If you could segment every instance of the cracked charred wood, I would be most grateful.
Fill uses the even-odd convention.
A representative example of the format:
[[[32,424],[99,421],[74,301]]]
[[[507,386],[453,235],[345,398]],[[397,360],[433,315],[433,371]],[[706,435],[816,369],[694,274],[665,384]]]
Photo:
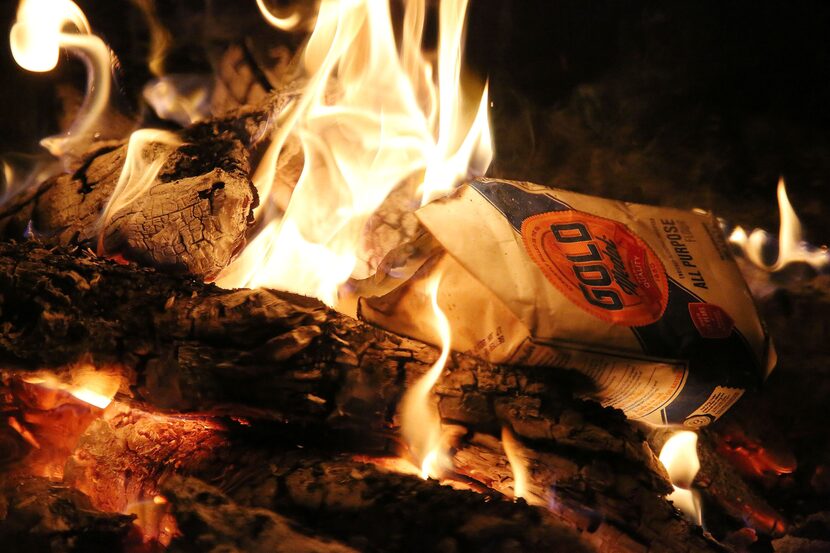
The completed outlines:
[[[206,280],[214,278],[244,247],[249,228],[253,222],[253,210],[259,203],[257,192],[250,179],[252,154],[267,132],[275,115],[289,103],[294,93],[274,94],[261,106],[232,114],[225,118],[198,123],[179,132],[180,145],[152,143],[129,155],[143,159],[144,165],[159,164],[157,175],[144,185],[143,190],[128,202],[114,201],[106,218],[101,217],[121,177],[129,145],[126,141],[95,144],[85,158],[70,172],[60,174],[35,187],[23,190],[0,207],[0,234],[6,238],[18,239],[32,234],[51,245],[84,245],[110,257],[122,258],[174,273],[187,273]],[[120,198],[134,194],[129,191]]]
[[[43,478],[10,479],[0,482],[0,541],[5,552],[12,553],[20,552],[91,553],[113,553],[126,550],[136,530],[132,523],[133,517],[115,513],[104,513],[92,507],[88,498],[81,492]]]
[[[0,359],[12,370],[48,368],[71,379],[72,363],[82,359],[123,378],[122,395],[159,409],[270,420],[296,429],[299,444],[317,434],[352,433],[371,443],[362,443],[362,450],[388,454],[394,446],[399,422],[397,405],[405,391],[439,356],[434,347],[383,331],[330,310],[315,300],[268,290],[226,290],[145,269],[119,265],[66,250],[48,251],[35,244],[0,245],[0,292],[3,298],[0,340]],[[591,486],[600,481],[609,490],[639,485],[655,501],[670,490],[663,471],[641,435],[617,412],[574,397],[572,378],[552,369],[501,366],[454,353],[434,391],[443,421],[461,428],[457,450],[479,432],[495,436],[506,423],[531,449],[556,453],[576,476],[573,487],[574,503],[594,504],[599,518],[610,504],[620,511],[639,494],[609,496],[608,501],[591,499],[604,492]],[[650,534],[638,526],[651,522],[646,518],[625,529],[641,552]],[[615,468],[606,472],[607,481],[581,477],[595,459]],[[560,469],[553,463],[539,486],[540,490],[556,485]],[[593,527],[590,516],[581,528]]]
[[[282,450],[278,446],[264,447],[258,444],[288,441],[279,432],[248,425],[226,430],[206,420],[157,415],[121,406],[116,412],[91,424],[66,467],[65,482],[90,494],[98,508],[123,510],[126,505],[160,493],[172,503],[176,522],[187,543],[251,538],[250,533],[226,529],[228,519],[235,516],[247,521],[255,514],[267,525],[279,527],[265,509],[288,517],[317,536],[328,536],[364,551],[545,551],[558,550],[578,552],[594,550],[547,509],[508,501],[500,494],[479,486],[481,493],[455,489],[386,469],[387,460],[363,456],[359,459],[314,448]],[[223,489],[235,503],[208,489],[209,497],[218,496],[217,501],[203,499],[187,490],[181,498],[181,480],[171,480],[172,475],[194,475]],[[184,488],[205,487],[195,483]],[[183,498],[184,509],[176,508]]]
[[[263,426],[263,422],[218,424],[209,418],[151,414],[125,405],[115,405],[85,431],[66,466],[65,481],[92,497],[97,508],[122,511],[127,505],[159,493],[159,482],[172,474],[193,474],[223,487],[240,503],[284,511],[325,533],[339,527],[335,536],[351,544],[349,532],[371,532],[371,528],[360,530],[360,519],[373,527],[377,509],[388,510],[391,497],[397,506],[405,504],[414,483],[419,483],[417,496],[423,501],[443,504],[439,497],[446,497],[446,509],[456,509],[448,489],[439,493],[421,483],[383,470],[390,462],[368,455],[352,457],[330,453],[355,444],[336,444],[329,436],[316,434],[304,443],[312,449],[279,450],[279,446],[263,449],[263,443],[287,444],[300,442],[300,436],[285,433],[285,425]],[[564,527],[577,531],[583,541],[601,551],[720,551],[716,543],[705,538],[699,528],[690,526],[655,492],[649,472],[596,452],[557,454],[542,447],[523,445],[521,455],[528,468],[529,501],[544,513],[536,536],[525,536],[524,551],[547,532],[565,539]],[[454,445],[455,482],[478,489],[494,500],[493,490],[513,496],[513,473],[498,439],[489,434],[473,433],[458,437]],[[425,520],[421,527],[445,528],[451,517],[434,505],[422,512],[414,504],[399,508],[400,520],[410,521],[432,514],[439,522]],[[380,536],[373,537],[373,549],[390,550],[390,543],[379,544]],[[290,483],[307,481],[313,475],[318,479],[306,489]],[[376,481],[366,492],[367,470]],[[410,467],[404,462],[391,462],[393,467]],[[399,527],[396,535],[404,536],[408,530]],[[410,544],[413,537],[400,540]]]
[[[179,532],[172,540],[167,550],[172,553],[181,552],[202,553],[236,551],[258,553],[357,553],[357,550],[332,540],[312,535],[295,522],[267,509],[240,505],[230,499],[218,489],[198,479],[176,476],[167,480],[162,487],[163,496],[170,502],[170,511],[174,518]]]
[[[68,377],[79,360],[126,378],[122,392],[159,409],[266,418],[301,425],[384,433],[399,426],[395,407],[403,394],[439,357],[435,347],[386,332],[329,309],[316,300],[271,290],[224,290],[180,277],[113,263],[66,249],[48,250],[34,243],[0,245],[0,309],[0,358],[8,369],[49,369]],[[518,435],[583,450],[609,452],[659,472],[659,466],[642,438],[617,411],[596,407],[573,396],[570,376],[551,369],[499,366],[455,352],[436,388],[442,418],[469,426],[488,428],[497,435],[503,420],[510,422]]]

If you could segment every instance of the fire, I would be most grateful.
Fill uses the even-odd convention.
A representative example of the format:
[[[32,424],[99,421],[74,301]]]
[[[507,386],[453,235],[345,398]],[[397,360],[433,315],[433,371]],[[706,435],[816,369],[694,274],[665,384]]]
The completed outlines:
[[[256,215],[265,228],[217,281],[222,287],[268,286],[314,296],[336,307],[341,285],[352,276],[367,276],[372,269],[361,257],[364,225],[394,189],[410,185],[413,208],[446,192],[470,174],[483,174],[492,159],[487,113],[487,89],[473,102],[466,101],[461,88],[461,57],[467,1],[445,0],[439,6],[438,80],[433,80],[433,66],[425,60],[421,50],[427,4],[422,0],[406,3],[399,50],[387,0],[322,0],[302,61],[308,82],[301,96],[282,112],[269,147],[253,178],[263,202]],[[286,191],[272,190],[280,152],[290,136],[302,143],[305,165],[283,214],[276,197]],[[267,20],[280,29],[290,25],[290,18],[276,18],[259,3]]]
[[[440,416],[434,403],[431,399],[431,390],[441,375],[449,357],[451,345],[451,333],[448,319],[438,304],[439,275],[431,279],[427,284],[426,290],[429,296],[435,318],[434,323],[441,339],[441,352],[439,358],[431,367],[407,392],[401,402],[402,433],[412,454],[420,466],[420,474],[423,479],[439,476],[451,463],[442,445],[443,440]]]
[[[689,431],[679,431],[668,439],[660,452],[659,459],[668,472],[674,491],[667,497],[685,516],[698,525],[702,525],[702,512],[700,502],[696,493],[692,488],[692,483],[700,468],[700,465],[696,449],[698,437],[696,433]]]
[[[509,427],[503,425],[502,430],[502,443],[513,474],[513,481],[514,499],[527,498],[527,468],[525,459],[520,454],[518,442]]]
[[[775,262],[771,263],[765,259],[764,250],[774,239],[763,229],[755,229],[749,234],[740,226],[736,227],[729,236],[729,241],[742,249],[748,259],[755,265],[769,272],[778,271],[793,263],[804,262],[819,270],[830,265],[830,252],[825,248],[815,248],[803,240],[801,224],[796,213],[789,200],[784,180],[782,176],[778,181],[777,196],[779,208],[780,225],[778,239],[778,254]]]
[[[102,212],[99,222],[99,254],[103,254],[103,234],[107,225],[115,214],[139,198],[150,186],[166,161],[168,155],[161,155],[150,146],[157,145],[173,147],[181,145],[181,140],[172,132],[155,129],[141,129],[132,133],[128,142],[124,164],[117,183]],[[151,162],[144,157],[151,152],[156,155],[150,155]]]
[[[120,378],[96,371],[91,367],[81,367],[73,372],[72,381],[68,383],[47,372],[41,372],[26,377],[22,379],[25,383],[38,385],[49,389],[65,391],[77,399],[100,409],[104,409],[109,406],[118,390],[120,385]]]
[[[45,72],[56,68],[61,48],[67,49],[83,58],[88,68],[87,96],[78,116],[66,136],[45,138],[41,143],[55,156],[73,152],[77,148],[88,143],[97,129],[98,120],[106,108],[110,93],[111,83],[110,71],[111,61],[110,50],[99,37],[92,35],[89,23],[80,8],[70,0],[22,0],[19,5],[15,22],[10,32],[10,46],[15,60],[22,68],[35,72]]]

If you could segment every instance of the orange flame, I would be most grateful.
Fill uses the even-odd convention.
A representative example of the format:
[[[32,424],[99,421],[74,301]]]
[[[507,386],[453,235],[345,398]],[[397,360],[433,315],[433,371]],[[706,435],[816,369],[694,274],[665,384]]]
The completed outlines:
[[[690,431],[679,431],[671,436],[664,445],[659,455],[659,459],[666,469],[674,489],[667,497],[687,518],[698,525],[702,525],[702,511],[699,498],[692,488],[692,483],[700,468],[700,465],[696,450],[697,442],[697,434]]]
[[[340,286],[351,276],[367,276],[372,269],[359,258],[365,223],[394,189],[414,179],[420,191],[412,202],[427,201],[454,187],[471,172],[481,174],[489,165],[492,155],[487,118],[487,90],[472,104],[465,102],[460,83],[461,50],[467,1],[445,0],[440,4],[439,21],[438,86],[432,80],[432,67],[420,53],[427,5],[421,0],[406,3],[399,52],[387,0],[323,0],[302,59],[308,82],[301,96],[279,114],[272,141],[253,177],[263,203],[256,214],[265,227],[240,256],[216,281],[223,287],[268,286],[314,296],[333,306],[337,305]],[[279,154],[290,135],[302,143],[305,165],[284,214],[278,216],[277,191],[272,191]],[[259,5],[268,20],[277,27],[285,26]]]
[[[763,254],[764,247],[773,239],[765,230],[755,228],[749,235],[741,226],[736,227],[729,236],[729,241],[742,249],[748,260],[758,267],[769,272],[776,272],[793,263],[800,262],[806,263],[817,269],[821,269],[830,265],[830,252],[825,248],[815,248],[806,243],[803,239],[801,224],[796,213],[789,200],[784,179],[780,177],[777,188],[780,223],[778,239],[778,255],[774,263],[770,263],[765,260]]]
[[[83,57],[87,62],[89,76],[87,96],[75,122],[65,136],[45,138],[41,143],[55,156],[69,153],[90,140],[97,129],[98,120],[107,106],[111,87],[110,76],[111,57],[109,49],[100,38],[91,34],[91,29],[83,13],[72,0],[21,0],[17,12],[17,18],[10,32],[10,45],[15,60],[22,68],[35,72],[45,72],[56,68],[61,48],[69,49]]]
[[[26,383],[39,385],[51,389],[60,390],[68,393],[77,399],[101,409],[108,407],[112,401],[120,386],[120,381],[119,377],[95,371],[93,367],[80,367],[72,372],[72,381],[68,383],[61,380],[52,374],[46,372],[42,372],[29,375],[22,379]]]
[[[520,447],[517,440],[508,426],[503,426],[501,435],[503,447],[513,474],[513,491],[514,499],[523,498],[527,498],[527,485],[528,473],[525,459],[520,454]]]
[[[441,375],[449,357],[451,346],[451,333],[448,319],[438,304],[438,290],[440,282],[440,275],[432,276],[426,287],[435,317],[434,323],[441,338],[441,353],[438,360],[431,367],[407,392],[401,402],[402,433],[413,455],[417,460],[421,468],[420,473],[422,478],[437,477],[447,468],[451,466],[451,462],[442,444],[443,440],[440,416],[434,403],[431,399],[431,391]]]

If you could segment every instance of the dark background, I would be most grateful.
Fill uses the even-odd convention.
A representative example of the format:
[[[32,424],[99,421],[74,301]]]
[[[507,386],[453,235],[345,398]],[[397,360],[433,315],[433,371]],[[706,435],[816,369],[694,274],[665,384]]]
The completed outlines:
[[[814,243],[830,240],[830,225],[822,214],[828,209],[827,179],[830,174],[830,144],[827,103],[830,98],[830,45],[825,37],[830,25],[830,3],[779,1],[686,1],[472,0],[466,53],[470,71],[490,79],[497,157],[493,174],[577,189],[607,196],[686,207],[708,207],[736,222],[778,228],[774,189],[779,175],[786,176],[792,199]],[[83,87],[83,64],[64,58],[56,71],[46,74],[30,74],[15,66],[4,34],[1,58],[3,85],[0,89],[0,151],[35,151],[38,139],[56,130],[60,102],[55,92],[57,84],[68,82]],[[204,51],[258,32],[270,32],[258,18],[254,1],[159,0],[158,11],[180,43],[169,62],[168,70],[209,70]],[[150,76],[146,67],[147,31],[143,17],[129,0],[78,1],[94,28],[119,55],[118,85],[124,111],[138,110],[138,91]],[[2,0],[0,19],[10,28],[17,2]]]

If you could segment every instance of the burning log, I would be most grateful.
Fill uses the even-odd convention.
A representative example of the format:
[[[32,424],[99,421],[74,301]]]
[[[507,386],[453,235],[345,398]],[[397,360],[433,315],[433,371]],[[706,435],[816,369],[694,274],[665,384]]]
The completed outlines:
[[[95,145],[73,171],[52,177],[39,186],[23,190],[6,202],[0,210],[0,232],[6,238],[19,239],[30,233],[52,245],[82,245],[111,257],[130,260],[171,272],[191,274],[203,279],[211,280],[240,253],[246,242],[246,234],[253,222],[253,210],[259,203],[257,192],[250,179],[252,153],[269,126],[269,119],[289,102],[292,94],[270,96],[262,106],[246,109],[222,119],[195,124],[177,135],[164,131],[138,130],[127,143],[113,142]]]
[[[185,279],[85,256],[82,251],[46,250],[36,244],[0,245],[0,293],[4,299],[0,355],[7,366],[18,370],[48,368],[70,378],[72,362],[82,358],[116,373],[125,381],[121,392],[136,401],[168,411],[187,411],[277,421],[293,430],[294,443],[309,442],[313,436],[337,437],[364,452],[388,453],[396,444],[398,402],[407,388],[439,357],[434,347],[386,332],[334,312],[315,300],[268,290],[224,290]],[[534,452],[530,482],[538,497],[546,498],[552,488],[566,498],[561,519],[587,533],[604,527],[596,541],[604,551],[625,541],[627,550],[644,552],[654,539],[677,551],[703,551],[716,549],[658,497],[671,490],[653,453],[620,413],[573,397],[578,382],[552,369],[501,366],[453,353],[435,390],[441,420],[458,428],[454,447],[458,470],[486,486],[508,480],[494,466],[509,466],[497,439],[481,440],[481,436],[496,436],[508,424],[526,447]],[[624,514],[638,504],[639,518]]]
[[[231,500],[219,490],[195,478],[174,477],[168,480],[163,487],[164,497],[170,501],[171,512],[181,533],[172,540],[167,550],[171,552],[220,552],[230,550],[283,553],[357,553],[355,549],[331,540],[308,535],[297,528],[297,524],[267,509],[242,506]]]
[[[92,552],[110,553],[124,550],[133,530],[132,517],[114,513],[104,513],[92,507],[88,497],[78,491],[61,484],[57,484],[44,478],[27,478],[3,482],[0,497],[0,542],[8,553],[40,551],[65,552]]]

